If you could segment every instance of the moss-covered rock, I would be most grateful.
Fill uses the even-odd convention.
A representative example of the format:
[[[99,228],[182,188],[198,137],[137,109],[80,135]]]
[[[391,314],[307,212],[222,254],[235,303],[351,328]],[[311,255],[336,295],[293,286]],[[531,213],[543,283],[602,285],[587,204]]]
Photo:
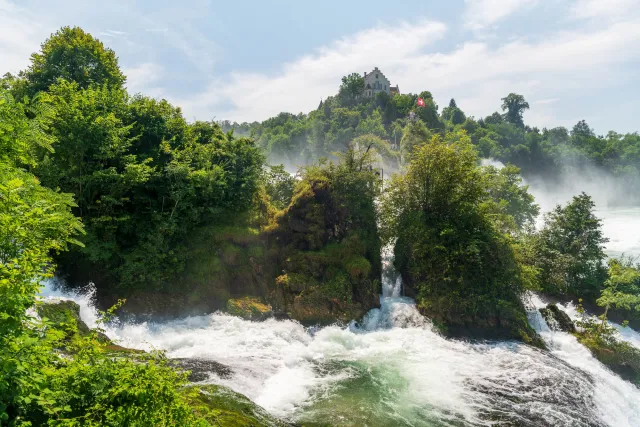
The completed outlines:
[[[177,358],[175,359],[171,359],[169,363],[181,371],[188,372],[187,380],[194,383],[204,381],[210,379],[211,374],[223,379],[227,379],[231,377],[233,373],[231,368],[216,361],[197,358]]]
[[[570,333],[574,333],[576,330],[574,323],[566,313],[558,308],[556,304],[549,304],[544,308],[539,309],[539,310],[549,327],[553,330],[561,331]]]
[[[217,385],[201,385],[184,388],[183,394],[187,402],[196,414],[206,420],[210,425],[220,427],[283,427],[288,425],[272,416],[262,408],[244,396],[225,387]]]
[[[626,342],[615,339],[604,339],[603,337],[585,332],[580,332],[575,334],[580,343],[586,346],[597,359],[623,378],[640,386],[640,350]]]
[[[270,284],[276,275],[268,259],[266,244],[259,230],[248,226],[243,218],[229,224],[201,227],[194,232],[184,251],[186,262],[184,271],[179,272],[174,279],[157,289],[120,290],[112,295],[101,294],[101,307],[106,308],[113,304],[119,298],[126,298],[126,303],[122,310],[131,314],[161,318],[206,314],[219,310],[227,310],[229,299],[240,299],[248,295],[263,299],[268,295]]]
[[[271,306],[262,302],[260,298],[247,296],[242,298],[234,299],[229,299],[227,302],[226,309],[227,313],[241,317],[247,320],[263,320],[273,315]]]
[[[68,334],[74,335],[76,333],[83,336],[89,333],[90,329],[80,318],[80,307],[76,302],[68,300],[48,300],[41,301],[36,305],[36,310],[40,318],[49,320],[55,328],[63,330]]]
[[[184,270],[176,273],[176,277],[153,289],[115,289],[99,290],[102,308],[111,307],[120,297],[128,300],[122,310],[130,313],[158,318],[205,314],[220,310],[252,320],[260,320],[271,315],[293,318],[305,323],[330,323],[360,318],[371,308],[379,306],[381,264],[375,200],[379,187],[379,177],[370,169],[352,160],[348,166],[326,165],[306,168],[289,207],[277,213],[268,213],[266,222],[244,215],[228,219],[228,223],[199,227],[180,251],[186,261]]]
[[[45,300],[37,302],[36,309],[39,316],[43,319],[47,319],[51,327],[64,332],[65,349],[69,350],[67,344],[73,341],[86,336],[93,332],[97,338],[103,345],[104,350],[109,353],[132,356],[136,354],[144,353],[145,351],[123,347],[113,342],[104,334],[96,330],[92,331],[80,317],[80,307],[76,302],[69,300]]]
[[[345,322],[362,317],[369,309],[379,306],[381,268],[380,247],[372,189],[376,185],[368,180],[372,177],[362,172],[345,172],[341,175],[330,167],[320,167],[307,170],[288,208],[278,215],[274,225],[264,232],[270,248],[278,249],[272,252],[272,263],[278,266],[278,274],[269,297],[275,309],[305,324],[327,324],[339,321]],[[353,186],[348,186],[349,180],[353,180]]]

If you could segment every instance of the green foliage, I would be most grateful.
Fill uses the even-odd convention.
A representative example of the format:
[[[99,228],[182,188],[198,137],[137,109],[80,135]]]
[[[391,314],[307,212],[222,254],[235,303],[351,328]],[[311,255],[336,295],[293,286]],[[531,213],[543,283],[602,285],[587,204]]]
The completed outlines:
[[[3,381],[0,389],[0,425],[17,426],[41,425],[62,426],[146,426],[150,425],[167,426],[177,425],[192,426],[207,426],[204,422],[198,420],[180,394],[179,390],[186,382],[184,374],[180,374],[168,365],[163,355],[158,353],[147,354],[139,353],[135,359],[110,356],[108,343],[101,339],[99,331],[95,330],[81,336],[77,334],[77,320],[72,313],[57,312],[55,324],[44,319],[40,321],[33,320],[24,327],[20,335],[4,343],[0,365]],[[69,336],[77,337],[71,342],[63,341]],[[65,317],[69,318],[69,323],[63,323]]]
[[[621,260],[613,259],[609,261],[608,278],[605,282],[605,287],[602,291],[601,296],[597,301],[598,305],[609,308],[612,307],[623,309],[640,311],[640,269],[632,264],[629,260]]]
[[[76,212],[87,226],[86,248],[59,260],[63,268],[80,279],[84,271],[106,271],[102,281],[96,280],[98,286],[117,284],[130,288],[138,286],[160,286],[185,267],[178,249],[194,227],[217,221],[228,212],[245,212],[251,208],[261,179],[263,158],[251,140],[223,133],[216,123],[198,122],[188,126],[179,109],[166,102],[137,96],[130,100],[121,89],[105,86],[81,89],[77,83],[62,82],[51,87],[46,97],[54,107],[56,115],[50,130],[58,141],[56,153],[45,153],[36,170],[45,185],[74,193],[78,204]]]
[[[520,173],[520,169],[512,165],[508,165],[500,169],[491,166],[484,167],[485,178],[487,181],[488,193],[491,198],[505,215],[514,219],[517,230],[531,229],[540,210],[538,205],[534,201],[534,197],[528,193],[528,185],[523,185]]]
[[[612,370],[624,378],[640,386],[640,350],[635,347],[630,343],[620,340],[616,329],[606,322],[606,311],[600,322],[592,316],[587,316],[581,304],[577,308],[582,317],[576,323],[580,330],[575,334],[579,341],[588,348],[597,359]]]
[[[380,189],[380,178],[373,168],[374,151],[369,146],[349,149],[341,158],[340,163],[324,162],[303,168],[291,204],[276,219],[276,224],[268,230],[270,245],[276,245],[275,263],[280,274],[276,280],[277,291],[274,300],[274,307],[305,323],[331,323],[338,319],[346,321],[359,317],[376,304],[381,274],[380,241],[377,228],[377,212],[375,201]]]
[[[446,140],[436,136],[415,149],[405,176],[395,175],[385,194],[382,205],[383,213],[384,235],[388,241],[397,238],[395,245],[395,265],[402,275],[409,294],[415,293],[419,308],[426,314],[447,327],[451,334],[490,336],[506,336],[538,343],[535,334],[528,326],[520,298],[527,284],[524,277],[528,274],[520,263],[514,243],[509,235],[503,234],[490,215],[496,211],[495,203],[488,195],[490,189],[481,169],[476,166],[477,156],[470,139],[464,132],[448,135]]]
[[[409,163],[412,155],[417,147],[421,146],[431,139],[432,133],[427,128],[425,124],[421,121],[413,121],[408,124],[404,130],[402,139],[400,145],[402,158],[405,163]]]
[[[364,82],[364,78],[360,74],[356,73],[351,74],[343,77],[338,96],[345,102],[353,102],[363,95],[365,87]]]
[[[506,111],[505,116],[506,121],[512,124],[520,127],[524,127],[523,116],[524,111],[530,108],[528,103],[523,96],[514,93],[510,93],[506,98],[502,98],[502,110]]]
[[[372,163],[381,164],[386,167],[393,169],[398,169],[400,165],[400,153],[392,148],[388,141],[374,135],[366,134],[355,138],[352,143],[352,147],[356,147],[367,150],[369,147],[372,151]]]
[[[45,133],[52,119],[52,110],[48,104],[35,99],[25,104],[15,102],[14,98],[6,89],[0,88],[0,163],[11,164],[18,166],[34,166],[36,162],[36,150],[52,151],[53,138]]]
[[[44,134],[43,126],[49,118],[37,116],[28,120],[25,110],[19,105],[15,105],[12,98],[2,91],[0,97],[0,147],[7,147],[0,157],[0,336],[9,336],[18,330],[25,317],[25,310],[33,304],[39,281],[51,274],[51,253],[67,249],[69,244],[77,243],[76,236],[84,231],[81,224],[71,213],[71,208],[75,206],[71,195],[57,192],[41,186],[35,176],[19,168],[19,166],[34,164],[34,152],[40,147],[50,148],[51,138]],[[37,113],[39,109],[35,108],[31,113]]]
[[[266,188],[266,191],[275,207],[279,209],[283,209],[288,206],[291,201],[293,195],[295,183],[295,177],[285,170],[284,165],[279,165],[275,166],[270,166],[267,175],[265,184]]]
[[[602,234],[601,220],[594,215],[593,210],[595,205],[588,195],[581,193],[564,207],[558,206],[545,216],[545,225],[536,238],[536,258],[535,263],[540,271],[540,281],[543,290],[555,294],[577,296],[595,300],[599,294],[607,278],[607,272],[604,262],[605,258],[604,245],[608,240]]]
[[[244,396],[225,387],[217,385],[198,385],[185,388],[183,394],[194,411],[211,425],[217,427],[284,427],[286,424],[276,419]]]
[[[360,136],[361,135],[369,134],[374,135],[381,138],[385,138],[387,134],[382,121],[382,116],[377,108],[371,115],[360,122],[356,128],[356,135]]]
[[[65,303],[54,309],[40,307],[41,320],[32,317],[27,310],[35,303],[40,281],[50,276],[53,269],[51,254],[67,249],[83,231],[80,221],[70,212],[74,204],[71,195],[59,193],[42,186],[34,176],[18,167],[24,164],[33,165],[34,152],[43,147],[50,153],[52,137],[45,135],[43,125],[49,117],[39,117],[37,108],[29,111],[35,118],[28,118],[25,109],[12,104],[12,98],[2,93],[0,145],[8,148],[0,163],[0,425],[13,426],[49,425],[54,426],[174,426],[205,426],[204,421],[199,421],[178,393],[179,388],[185,383],[185,378],[166,365],[161,355],[140,356],[137,360],[107,356],[107,346],[98,331],[89,332],[85,327],[78,333],[81,323],[74,308]]]
[[[45,91],[59,79],[77,83],[79,87],[85,89],[93,85],[107,85],[117,88],[121,88],[126,80],[119,67],[117,57],[111,49],[105,48],[102,43],[78,27],[63,27],[43,43],[40,52],[31,55],[31,64],[26,71],[20,74],[24,81],[23,85],[18,86],[16,91],[20,95],[26,95],[30,97],[41,91]]]

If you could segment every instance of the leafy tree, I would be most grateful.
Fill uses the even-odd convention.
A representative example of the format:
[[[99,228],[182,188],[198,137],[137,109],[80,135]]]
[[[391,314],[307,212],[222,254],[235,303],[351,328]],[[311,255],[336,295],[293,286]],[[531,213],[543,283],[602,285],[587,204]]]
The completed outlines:
[[[373,150],[371,153],[371,161],[375,164],[381,164],[387,168],[396,169],[400,166],[399,161],[400,161],[398,152],[392,149],[388,141],[371,134],[356,137],[351,144],[354,148],[367,150],[368,149]]]
[[[501,232],[488,214],[492,209],[486,206],[493,202],[487,199],[487,188],[480,168],[476,166],[477,156],[469,137],[464,132],[448,135],[446,141],[437,135],[415,149],[405,176],[394,176],[383,200],[384,236],[389,239],[397,237],[394,251],[396,266],[403,276],[407,295],[416,294],[419,309],[454,335],[499,336],[515,337],[530,342],[537,342],[535,334],[528,326],[520,298],[524,288],[523,271],[509,237]]]
[[[105,48],[101,42],[78,27],[63,27],[42,44],[41,51],[31,56],[31,66],[21,75],[25,80],[24,95],[32,96],[41,91],[45,91],[59,79],[77,83],[79,87],[85,89],[94,84],[101,85],[105,84],[117,88],[121,88],[126,79],[119,67],[117,57],[111,49]]]
[[[442,116],[443,119],[449,121],[454,125],[461,124],[465,122],[466,118],[465,114],[455,105],[455,102],[452,98],[452,102],[449,106],[443,109]],[[454,106],[451,106],[452,103]]]
[[[611,307],[622,309],[640,311],[640,270],[628,260],[620,260],[614,259],[609,262],[608,277],[604,284],[605,286],[597,303],[600,306],[605,307],[600,328],[602,328],[607,318],[608,312]]]
[[[55,113],[50,132],[58,140],[56,153],[45,153],[36,170],[45,185],[75,194],[78,206],[75,210],[87,226],[86,249],[76,249],[58,259],[64,271],[69,274],[71,281],[84,281],[89,272],[101,272],[94,281],[99,288],[117,284],[130,290],[137,286],[161,286],[182,269],[185,261],[178,249],[194,227],[219,220],[227,212],[245,212],[251,207],[261,174],[262,157],[252,141],[224,133],[216,123],[197,122],[189,126],[178,109],[166,102],[138,96],[131,99],[120,89],[106,85],[81,89],[76,82],[61,81],[43,95],[53,106]]]
[[[274,166],[270,166],[267,173],[266,184],[267,193],[270,197],[273,204],[279,209],[283,209],[287,207],[291,201],[296,181],[294,177],[290,173],[285,170],[284,165],[278,165]]]
[[[387,137],[387,133],[382,122],[382,116],[377,108],[370,116],[361,121],[356,128],[356,135],[360,135],[371,134],[383,138]]]
[[[484,119],[484,123],[488,125],[494,125],[503,123],[504,121],[503,117],[498,112],[494,112],[492,115],[488,116]]]
[[[402,157],[404,162],[408,162],[417,146],[418,147],[424,144],[431,139],[432,134],[422,121],[415,121],[408,124],[405,129],[400,144]]]
[[[460,109],[456,108],[452,113],[451,117],[450,121],[451,120],[452,124],[456,125],[464,123],[466,121],[466,117],[465,115]]]
[[[484,168],[485,176],[487,180],[487,187],[489,195],[504,214],[513,219],[518,230],[524,231],[533,227],[536,218],[540,210],[539,206],[534,201],[534,197],[528,193],[528,186],[523,184],[520,174],[520,169],[513,165],[508,165],[500,169],[490,166]]]
[[[540,270],[540,278],[543,290],[556,294],[584,297],[595,300],[599,294],[607,277],[607,271],[604,262],[606,256],[604,252],[604,246],[609,240],[602,235],[601,220],[594,215],[593,210],[595,205],[590,196],[583,193],[573,198],[565,207],[558,206],[545,216],[545,224],[538,236],[536,265]]]
[[[524,127],[523,116],[524,111],[530,108],[529,104],[526,101],[523,96],[514,93],[510,93],[506,98],[502,98],[502,110],[506,111],[505,118],[508,122],[520,127]]]
[[[40,102],[40,99],[35,99],[26,104],[16,103],[14,98],[8,90],[0,88],[0,163],[18,166],[36,166],[37,152],[41,150],[49,152],[53,151],[52,145],[55,139],[45,133],[52,120],[52,108],[45,102]],[[29,120],[28,116],[33,117]]]
[[[360,74],[356,73],[352,73],[342,78],[342,83],[340,87],[339,93],[339,97],[344,100],[352,102],[362,96],[365,87],[364,82],[364,78]]]

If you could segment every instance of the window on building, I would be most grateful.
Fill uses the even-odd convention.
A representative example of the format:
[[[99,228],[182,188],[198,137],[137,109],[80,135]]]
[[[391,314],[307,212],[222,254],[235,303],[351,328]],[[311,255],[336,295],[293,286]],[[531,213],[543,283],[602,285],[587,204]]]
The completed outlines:
[[[376,79],[378,79],[378,74],[376,74]]]

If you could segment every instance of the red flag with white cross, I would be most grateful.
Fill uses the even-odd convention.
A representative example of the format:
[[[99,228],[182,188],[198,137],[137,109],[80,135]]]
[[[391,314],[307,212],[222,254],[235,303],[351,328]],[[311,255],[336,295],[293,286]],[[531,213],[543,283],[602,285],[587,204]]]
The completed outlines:
[[[425,107],[425,103],[423,99],[422,98],[418,98],[417,103],[417,105],[421,107]]]

